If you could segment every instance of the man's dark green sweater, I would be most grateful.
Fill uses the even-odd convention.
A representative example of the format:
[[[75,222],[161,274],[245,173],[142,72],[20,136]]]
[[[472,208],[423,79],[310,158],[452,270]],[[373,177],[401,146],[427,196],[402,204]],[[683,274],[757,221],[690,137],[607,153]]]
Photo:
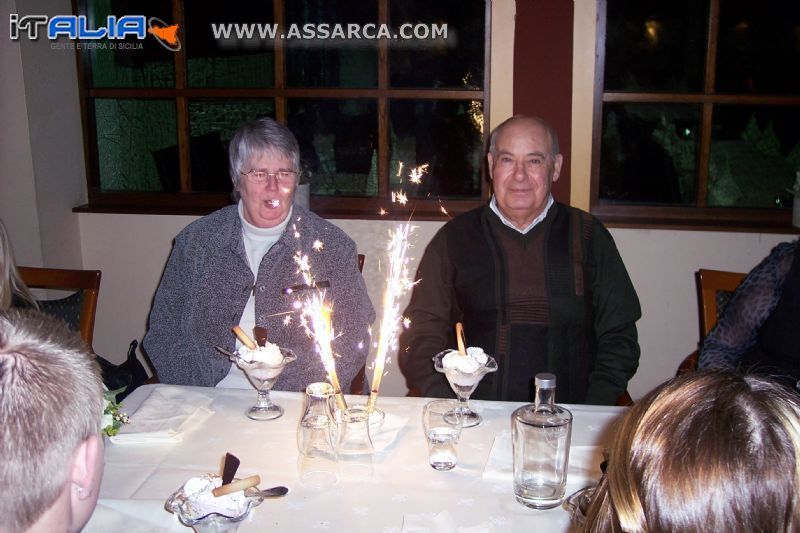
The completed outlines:
[[[555,202],[544,219],[524,235],[505,225],[487,205],[457,217],[442,228],[427,247],[417,274],[418,281],[405,314],[411,319],[411,327],[401,335],[399,361],[409,387],[427,396],[453,396],[444,376],[433,369],[432,357],[441,350],[455,347],[454,323],[462,321],[469,346],[479,346],[497,359],[499,371],[485,376],[472,398],[514,401],[533,401],[533,378],[537,372],[554,372],[557,377],[557,401],[567,403],[614,404],[637,369],[640,354],[635,323],[641,316],[638,298],[608,229],[588,213]]]

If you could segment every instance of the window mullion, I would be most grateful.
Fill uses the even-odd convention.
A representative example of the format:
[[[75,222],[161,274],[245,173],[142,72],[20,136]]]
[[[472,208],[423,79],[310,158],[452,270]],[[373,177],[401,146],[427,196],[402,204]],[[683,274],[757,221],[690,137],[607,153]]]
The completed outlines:
[[[274,42],[274,71],[275,87],[278,91],[278,95],[275,98],[275,109],[277,121],[285,125],[287,124],[287,103],[284,91],[286,87],[285,49],[283,40],[279,34]],[[285,25],[285,9],[284,0],[274,0],[273,7],[273,15],[274,21],[282,31]]]
[[[176,114],[179,155],[179,168],[180,188],[181,192],[190,192],[192,188],[191,174],[190,129],[187,97],[183,92],[186,88],[186,54],[185,47],[176,52],[174,61],[175,73],[175,87],[178,95],[176,99]],[[172,17],[180,27],[185,27],[185,14],[182,0],[174,0],[172,6]]]
[[[711,136],[714,106],[711,102],[704,102],[703,107],[698,152],[696,203],[697,207],[706,207],[708,196],[708,179],[712,134]],[[719,0],[711,0],[708,25],[705,64],[704,95],[713,95],[715,91],[717,44],[719,28]]]
[[[385,198],[389,197],[390,135],[388,105],[388,99],[384,94],[378,98],[378,189],[378,198]],[[381,39],[378,43],[378,90],[385,91],[388,87],[389,83],[388,44],[387,40]],[[389,0],[378,0],[378,24],[389,24]]]

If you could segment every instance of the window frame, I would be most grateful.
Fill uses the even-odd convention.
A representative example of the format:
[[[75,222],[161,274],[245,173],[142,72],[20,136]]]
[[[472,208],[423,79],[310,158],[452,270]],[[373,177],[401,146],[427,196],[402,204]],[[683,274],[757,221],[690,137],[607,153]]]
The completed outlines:
[[[376,88],[361,89],[341,88],[299,88],[286,86],[285,49],[282,39],[275,39],[275,86],[270,88],[189,88],[187,84],[185,48],[175,52],[175,88],[88,88],[87,74],[90,70],[90,54],[77,50],[76,56],[87,178],[88,204],[74,209],[80,212],[140,213],[149,214],[204,215],[230,204],[231,194],[223,192],[191,192],[189,140],[189,100],[196,98],[267,98],[275,100],[276,121],[287,124],[287,98],[366,98],[378,101],[378,192],[376,197],[339,197],[310,195],[310,208],[318,215],[329,218],[383,219],[398,220],[408,219],[411,214],[418,220],[444,220],[484,204],[491,194],[484,163],[480,164],[481,194],[477,200],[446,200],[447,213],[442,212],[439,200],[410,198],[405,206],[392,205],[390,212],[381,216],[378,211],[390,203],[390,158],[389,101],[395,99],[477,100],[482,102],[484,126],[482,147],[488,142],[491,35],[491,0],[484,0],[484,77],[482,90],[389,88],[389,43],[385,40],[378,40],[378,84]],[[93,101],[100,98],[129,99],[169,99],[175,101],[180,168],[180,192],[101,191],[93,107]],[[185,24],[184,0],[172,0],[172,19],[183,28]],[[273,16],[276,23],[285,26],[284,0],[273,0]],[[389,24],[389,0],[378,0],[378,24]],[[86,16],[86,4],[73,0],[73,13]]]
[[[708,172],[711,142],[711,129],[714,107],[728,105],[800,106],[800,95],[762,95],[715,93],[717,44],[720,0],[710,0],[704,69],[703,93],[662,93],[605,91],[604,84],[607,19],[607,0],[598,0],[592,143],[590,194],[590,212],[609,226],[620,227],[758,232],[773,233],[800,233],[791,223],[792,210],[736,207],[711,207],[707,205]],[[668,103],[701,105],[700,136],[698,144],[695,206],[685,206],[620,204],[600,198],[600,172],[603,108],[605,103]]]

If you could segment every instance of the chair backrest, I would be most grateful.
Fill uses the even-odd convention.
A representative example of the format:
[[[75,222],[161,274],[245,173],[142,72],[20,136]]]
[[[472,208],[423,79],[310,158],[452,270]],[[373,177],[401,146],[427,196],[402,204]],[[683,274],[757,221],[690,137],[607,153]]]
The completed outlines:
[[[700,342],[702,343],[717,321],[720,315],[738,286],[745,277],[745,273],[701,269],[695,273],[698,295],[700,334]],[[695,350],[681,361],[675,376],[697,370],[699,359],[699,350]]]
[[[79,333],[90,348],[92,346],[93,334],[99,289],[101,278],[101,270],[78,270],[29,267],[19,266],[18,270],[22,279],[28,287],[35,288],[77,291],[77,293],[61,301],[75,300],[77,307],[77,317],[68,317],[56,312],[52,313],[70,322],[70,319],[77,324]],[[43,311],[48,312],[47,300],[43,300]]]
[[[697,278],[700,318],[700,336],[702,341],[716,323],[719,316],[735,290],[745,277],[746,273],[700,269],[697,273]]]

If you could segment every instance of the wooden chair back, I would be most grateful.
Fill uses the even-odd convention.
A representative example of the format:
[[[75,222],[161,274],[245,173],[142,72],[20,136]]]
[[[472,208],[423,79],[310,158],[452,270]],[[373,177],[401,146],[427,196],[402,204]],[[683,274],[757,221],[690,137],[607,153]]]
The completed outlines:
[[[350,394],[357,395],[365,394],[366,383],[365,379],[366,375],[366,364],[359,371],[351,383]],[[359,271],[363,273],[363,267],[365,260],[365,254],[358,254],[357,258]]]
[[[702,343],[710,331],[715,325],[727,302],[746,275],[746,273],[701,269],[695,274],[697,287],[699,315],[700,341]],[[696,350],[681,361],[675,376],[690,372],[697,370],[699,358],[699,350]]]
[[[701,269],[696,273],[700,314],[700,337],[702,342],[716,323],[719,315],[724,308],[724,304],[720,306],[723,302],[727,303],[727,301],[745,277],[746,273]]]
[[[101,276],[101,270],[79,270],[30,267],[19,266],[18,270],[22,279],[28,287],[33,288],[76,291],[82,292],[82,299],[78,319],[79,333],[90,348],[92,346],[93,334]]]

